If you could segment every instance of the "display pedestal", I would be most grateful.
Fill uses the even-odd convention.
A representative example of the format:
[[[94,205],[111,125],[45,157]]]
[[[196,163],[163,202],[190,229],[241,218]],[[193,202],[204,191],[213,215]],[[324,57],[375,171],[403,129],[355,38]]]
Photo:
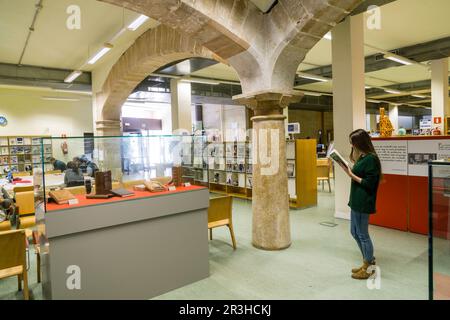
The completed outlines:
[[[74,207],[62,206],[60,210],[53,205],[47,205],[47,212],[43,218],[39,220],[39,229],[42,234],[41,240],[42,280],[44,299],[148,299],[208,277],[209,273],[207,209],[209,205],[209,191],[205,188],[191,187],[172,192],[163,192],[155,195],[136,192],[133,198],[122,201],[81,200],[80,205],[89,201],[89,206],[78,205]],[[93,201],[98,201],[97,205],[92,205]]]

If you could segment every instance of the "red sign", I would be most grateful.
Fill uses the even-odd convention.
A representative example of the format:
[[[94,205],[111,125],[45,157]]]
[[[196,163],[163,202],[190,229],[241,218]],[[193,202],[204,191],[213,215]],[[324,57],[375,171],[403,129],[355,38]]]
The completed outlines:
[[[434,117],[433,123],[436,124],[441,124],[442,122],[442,117]]]

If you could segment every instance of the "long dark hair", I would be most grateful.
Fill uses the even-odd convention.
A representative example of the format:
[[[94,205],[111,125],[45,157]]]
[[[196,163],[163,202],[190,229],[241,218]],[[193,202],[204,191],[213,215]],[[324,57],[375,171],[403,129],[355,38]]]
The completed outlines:
[[[355,148],[360,152],[367,155],[371,154],[375,156],[381,175],[381,163],[373,145],[370,135],[363,129],[359,129],[352,132],[349,137],[351,143],[353,147],[350,155],[350,159],[354,162],[356,162],[360,159],[356,159],[355,154]]]

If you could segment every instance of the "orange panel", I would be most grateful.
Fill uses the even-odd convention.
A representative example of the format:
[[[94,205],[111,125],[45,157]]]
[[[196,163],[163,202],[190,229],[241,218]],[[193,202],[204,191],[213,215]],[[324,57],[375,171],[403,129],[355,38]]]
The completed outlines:
[[[409,177],[400,175],[391,175],[385,174],[379,188],[377,202],[377,213],[371,216],[370,223],[375,225],[406,231],[408,230],[408,189],[407,185]]]
[[[428,233],[428,177],[409,176],[409,189],[410,193],[409,200],[409,231],[416,233],[427,235]]]

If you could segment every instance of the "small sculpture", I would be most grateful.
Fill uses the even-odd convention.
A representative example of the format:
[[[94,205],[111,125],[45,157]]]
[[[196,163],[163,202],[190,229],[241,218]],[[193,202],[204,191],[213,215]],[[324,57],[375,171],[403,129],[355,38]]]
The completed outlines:
[[[380,126],[379,124],[380,130],[380,136],[383,137],[391,137],[394,130],[394,129],[390,120],[385,114],[385,110],[384,108],[380,108]]]

